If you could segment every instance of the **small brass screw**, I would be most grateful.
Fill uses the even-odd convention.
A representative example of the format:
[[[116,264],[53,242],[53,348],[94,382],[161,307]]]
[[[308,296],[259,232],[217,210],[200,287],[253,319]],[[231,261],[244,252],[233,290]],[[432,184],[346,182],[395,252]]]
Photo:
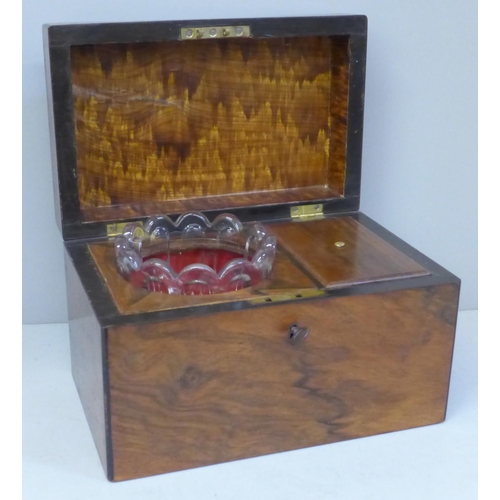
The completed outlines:
[[[344,247],[345,246],[345,242],[341,241],[338,241],[334,243],[335,247],[340,248]]]
[[[204,30],[202,29],[198,29],[197,28],[196,33],[197,38],[202,38],[204,33]]]
[[[222,34],[225,38],[226,37],[230,35],[230,33],[228,29],[224,28],[223,27]]]

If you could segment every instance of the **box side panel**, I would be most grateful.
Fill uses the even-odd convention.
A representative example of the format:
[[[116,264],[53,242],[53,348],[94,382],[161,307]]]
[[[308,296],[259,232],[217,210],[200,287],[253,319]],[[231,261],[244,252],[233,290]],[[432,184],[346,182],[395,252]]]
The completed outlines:
[[[104,361],[107,355],[106,348],[103,342],[105,336],[94,314],[87,296],[72,262],[66,252],[65,257],[68,297],[70,341],[72,371],[74,379],[91,432],[100,458],[106,473],[111,480],[113,468],[109,466],[106,430],[106,404],[107,400],[105,388]]]
[[[109,365],[112,433],[115,480],[122,480],[334,442],[441,422],[445,415],[455,330],[458,296],[457,283],[376,294],[338,297],[299,304],[287,304],[254,311],[248,310],[167,322],[117,327],[109,330]],[[308,327],[310,334],[300,342],[290,340],[289,327],[294,323]]]

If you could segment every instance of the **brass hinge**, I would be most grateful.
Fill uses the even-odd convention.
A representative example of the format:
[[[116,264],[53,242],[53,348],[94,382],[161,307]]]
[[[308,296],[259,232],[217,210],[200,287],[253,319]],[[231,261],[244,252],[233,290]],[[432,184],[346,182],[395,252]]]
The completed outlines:
[[[323,204],[313,204],[309,205],[294,206],[290,208],[290,214],[292,219],[297,219],[299,220],[317,218],[321,218],[324,216],[323,211]]]
[[[229,38],[233,37],[238,38],[250,37],[250,26],[244,25],[239,25],[235,26],[220,26],[198,27],[191,27],[181,28],[181,40],[211,39],[222,38]]]
[[[130,222],[128,221],[124,222],[107,224],[107,236],[109,237],[113,237],[118,235],[122,233],[124,228]],[[142,225],[142,222],[138,221],[133,222],[137,222]]]

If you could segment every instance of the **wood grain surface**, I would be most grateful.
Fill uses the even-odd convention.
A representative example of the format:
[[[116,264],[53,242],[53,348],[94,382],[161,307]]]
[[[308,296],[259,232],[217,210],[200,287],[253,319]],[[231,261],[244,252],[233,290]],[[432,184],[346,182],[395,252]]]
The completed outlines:
[[[122,480],[338,441],[435,423],[444,420],[454,339],[458,294],[457,284],[369,295],[334,298],[299,304],[291,304],[146,325],[117,327],[108,329],[114,480]],[[310,335],[299,344],[289,342],[288,328],[293,322],[310,328]]]
[[[134,286],[119,274],[117,270],[115,253],[113,244],[109,242],[89,243],[89,250],[106,285],[117,307],[122,314],[130,314],[163,310],[167,310],[227,302],[255,299],[259,297],[273,296],[285,293],[306,293],[317,288],[310,278],[294,265],[290,261],[286,255],[278,251],[276,257],[273,271],[271,277],[255,286],[232,292],[209,295],[170,295],[158,292],[151,292]]]
[[[89,243],[89,250],[98,269],[117,307],[123,315],[243,300],[247,300],[286,293],[306,293],[319,287],[331,288],[348,286],[361,283],[427,275],[429,272],[351,217],[341,217],[303,222],[291,222],[267,225],[268,229],[278,237],[278,252],[271,278],[255,286],[235,292],[200,296],[174,296],[140,289],[127,282],[117,271],[114,249],[112,242]],[[341,248],[335,246],[336,241],[343,241],[346,245]]]
[[[313,220],[305,222],[282,224],[272,224],[266,227],[278,236],[280,247],[292,256],[296,262],[323,286],[329,289],[348,285],[426,275],[430,272],[351,217],[337,217],[328,219]]]
[[[222,209],[229,211],[240,208],[286,204],[296,202],[308,202],[338,198],[339,192],[325,186],[313,186],[309,187],[282,189],[272,191],[252,192],[209,196],[205,197],[195,197],[187,199],[171,199],[163,201],[148,200],[141,202],[105,206],[85,207],[83,213],[87,221],[113,221],[160,214],[177,214],[192,210],[206,211]]]
[[[350,53],[348,37],[332,37],[332,50],[331,113],[331,126],[330,147],[328,177],[327,185],[342,195],[344,194],[346,170],[347,124],[349,97],[349,74],[350,68],[349,61]]]
[[[208,40],[129,44],[78,45],[71,48],[78,183],[81,208],[89,221],[102,214],[98,208],[123,206],[124,211],[130,210],[129,205],[209,197],[223,209],[227,200],[246,206],[243,196],[225,200],[224,195],[294,189],[291,193],[299,197],[301,188],[331,188],[330,194],[342,194],[344,177],[348,86],[348,43],[346,37],[319,37]]]
[[[103,361],[102,330],[95,316],[87,295],[82,285],[79,277],[67,253],[65,252],[66,279],[68,294],[68,309],[72,373],[95,444],[104,469],[106,473],[112,475],[112,472],[108,466],[108,453],[112,453],[107,446],[106,436],[105,391],[105,381],[103,377]]]

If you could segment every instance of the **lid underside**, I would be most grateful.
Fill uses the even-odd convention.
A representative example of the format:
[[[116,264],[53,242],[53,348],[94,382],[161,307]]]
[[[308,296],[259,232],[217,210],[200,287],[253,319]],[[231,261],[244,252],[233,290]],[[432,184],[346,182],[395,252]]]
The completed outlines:
[[[72,238],[98,223],[145,217],[156,214],[174,214],[189,210],[215,211],[319,202],[359,198],[359,184],[366,33],[366,20],[357,16],[335,18],[301,18],[286,20],[256,20],[249,38],[179,40],[174,22],[160,23],[171,29],[163,41],[143,40],[148,24],[49,27],[48,46],[63,233]],[[280,36],[277,32],[289,33],[291,25],[304,35]],[[350,35],[355,28],[361,32]]]
[[[193,206],[193,199],[199,199],[196,208],[225,208],[229,205],[256,203],[268,191],[295,190],[286,197],[297,200],[342,196],[344,178],[348,72],[347,38],[309,37],[298,38],[179,41],[142,44],[123,44],[74,46],[71,51],[79,197],[84,220],[88,221],[113,219],[130,211],[129,207],[171,202],[171,213]],[[206,197],[216,197],[207,203]]]

